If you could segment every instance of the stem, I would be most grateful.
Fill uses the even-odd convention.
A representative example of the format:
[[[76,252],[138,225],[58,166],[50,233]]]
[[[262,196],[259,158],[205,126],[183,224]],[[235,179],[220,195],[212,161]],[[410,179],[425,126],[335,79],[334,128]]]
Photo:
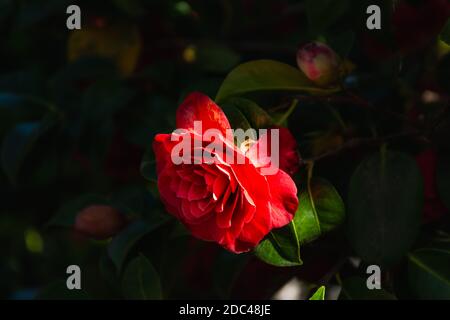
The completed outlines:
[[[314,161],[305,161],[307,164],[307,177],[308,185],[310,181],[311,181],[313,173],[314,165]]]
[[[287,120],[292,113],[295,109],[298,103],[298,99],[293,99],[293,100],[290,105],[289,109],[283,115],[276,123],[278,125],[280,125]]]
[[[399,133],[377,138],[355,138],[348,141],[342,145],[338,148],[328,151],[322,154],[315,157],[309,158],[304,160],[305,163],[309,163],[317,161],[337,154],[345,150],[350,149],[356,148],[360,146],[365,145],[384,143],[391,140],[418,135],[418,131],[414,130],[415,131],[403,132]]]
[[[331,105],[327,103],[328,108],[329,106],[330,111],[337,121],[341,127],[344,131],[347,130],[347,127],[340,113]]]
[[[415,127],[416,123],[402,114],[392,111],[388,109],[376,108],[371,104],[367,101],[355,94],[347,91],[347,96],[311,96],[295,95],[295,99],[296,98],[302,101],[311,102],[321,102],[331,104],[336,103],[342,105],[355,105],[360,107],[377,113],[381,113],[400,120],[408,124],[413,127]]]

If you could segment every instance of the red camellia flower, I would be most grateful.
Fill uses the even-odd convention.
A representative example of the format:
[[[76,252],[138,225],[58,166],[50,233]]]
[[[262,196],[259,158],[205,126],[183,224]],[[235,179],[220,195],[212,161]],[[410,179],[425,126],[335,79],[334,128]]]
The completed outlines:
[[[168,212],[175,216],[191,231],[192,235],[203,240],[216,242],[230,251],[237,253],[248,251],[257,245],[272,229],[284,226],[292,220],[298,205],[297,191],[295,183],[283,169],[292,172],[292,168],[282,168],[286,163],[280,160],[280,168],[272,174],[267,174],[263,169],[270,165],[266,159],[259,159],[257,149],[263,146],[270,150],[271,140],[261,138],[256,142],[235,146],[233,139],[226,135],[231,128],[228,119],[219,106],[206,96],[200,93],[191,93],[177,110],[176,119],[177,128],[185,130],[184,135],[192,139],[193,143],[190,158],[198,161],[195,154],[196,149],[209,152],[216,160],[211,162],[200,161],[188,163],[175,164],[171,156],[177,144],[176,134],[157,134],[154,140],[153,147],[155,153],[158,178],[158,186],[161,198]],[[231,161],[225,161],[225,156],[214,149],[209,148],[211,140],[205,138],[204,134],[195,130],[194,121],[202,121],[202,130],[215,129],[220,132],[220,140],[212,140],[216,146],[223,146],[224,154],[245,157],[245,162],[236,164]],[[296,146],[295,141],[286,128],[280,131],[280,139],[290,140],[279,144],[286,146]],[[281,147],[280,152],[293,152]],[[288,158],[293,159],[291,153]],[[281,160],[284,154],[280,154]]]

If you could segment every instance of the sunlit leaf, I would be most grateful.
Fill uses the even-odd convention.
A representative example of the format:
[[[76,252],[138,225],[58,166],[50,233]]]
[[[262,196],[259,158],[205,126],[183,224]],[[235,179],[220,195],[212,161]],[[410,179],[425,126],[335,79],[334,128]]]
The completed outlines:
[[[277,230],[273,230],[254,250],[254,254],[260,259],[268,264],[281,267],[296,266],[302,265],[303,263],[300,256],[300,245],[292,221],[289,225]]]
[[[316,291],[309,299],[310,300],[325,300],[325,286],[320,286]]]
[[[334,187],[326,180],[317,178],[313,178],[301,191],[299,197],[299,206],[294,218],[294,222],[299,238],[301,244],[309,242],[332,230],[344,222],[345,214],[345,207],[342,199]]]
[[[227,98],[235,96],[243,95],[254,92],[267,91],[304,92],[315,94],[324,94],[336,92],[337,88],[325,89],[316,87],[299,69],[284,63],[271,60],[257,60],[242,64],[231,71],[225,79],[220,88],[215,100],[219,104]]]

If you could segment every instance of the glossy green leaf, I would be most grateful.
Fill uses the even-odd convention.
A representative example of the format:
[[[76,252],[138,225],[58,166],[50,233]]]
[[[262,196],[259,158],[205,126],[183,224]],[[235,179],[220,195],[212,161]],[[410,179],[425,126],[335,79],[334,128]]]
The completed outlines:
[[[325,300],[325,286],[320,286],[316,291],[309,299],[310,300]]]
[[[108,248],[108,253],[119,273],[125,260],[133,246],[143,237],[158,227],[161,224],[149,224],[143,221],[139,220],[129,225],[117,235],[113,239],[111,243]]]
[[[280,229],[273,230],[254,250],[254,254],[261,260],[268,264],[281,267],[296,266],[302,265],[303,263],[300,256],[300,246],[295,229],[292,221],[290,224]]]
[[[437,187],[440,198],[448,209],[450,210],[450,156],[439,156],[437,165],[436,174],[436,179]]]
[[[409,286],[415,296],[420,299],[450,299],[450,249],[427,249],[418,250],[408,256],[408,272]]]
[[[290,266],[301,265],[302,261],[300,255],[300,245],[314,240],[323,234],[335,228],[342,223],[345,217],[345,209],[343,201],[333,186],[325,180],[321,179],[312,179],[302,187],[299,196],[299,206],[293,220],[289,225],[279,229],[273,230],[255,249],[255,255],[268,264],[279,266]]]
[[[49,131],[56,123],[56,119],[54,114],[48,114],[42,121],[34,122],[25,122],[18,124],[14,127],[11,130],[6,136],[3,141],[1,151],[1,155],[2,167],[12,184],[16,184],[19,171],[27,155],[35,145],[39,138]]]
[[[339,298],[341,300],[396,300],[395,296],[382,288],[380,289],[368,289],[367,286],[366,279],[358,276],[354,276],[343,280],[342,286]]]
[[[294,224],[297,230],[298,237],[301,244],[310,242],[340,225],[345,220],[345,206],[343,201],[334,187],[326,180],[317,178],[313,178],[301,191],[299,197],[299,205],[294,220]]]
[[[156,300],[162,298],[161,283],[157,272],[149,260],[145,256],[142,255],[132,260],[127,266],[124,272],[122,284],[123,293],[126,299],[141,300]]]
[[[358,167],[351,178],[349,190],[348,217],[348,235],[351,245],[359,256],[368,263],[373,263],[384,266],[389,266],[397,262],[406,254],[416,238],[420,227],[424,198],[422,177],[414,159],[405,154],[391,151],[386,151],[376,154],[364,160]]]
[[[251,100],[239,97],[234,97],[226,100],[222,105],[226,106],[231,105],[238,109],[243,116],[245,117],[251,128],[257,129],[264,128],[268,128],[274,125],[274,121],[268,113],[257,104]]]
[[[314,94],[325,94],[337,91],[337,89],[325,89],[316,87],[299,69],[284,63],[271,60],[255,60],[239,65],[228,74],[221,86],[215,100],[219,104],[229,97],[238,96],[254,92],[269,91],[279,91],[302,92],[306,92]]]
[[[233,129],[241,129],[245,131],[252,128],[249,122],[242,112],[235,106],[232,104],[225,103],[221,107],[227,117],[230,124]],[[256,133],[251,130],[247,132],[253,133],[251,139],[255,140],[257,139],[256,134]]]

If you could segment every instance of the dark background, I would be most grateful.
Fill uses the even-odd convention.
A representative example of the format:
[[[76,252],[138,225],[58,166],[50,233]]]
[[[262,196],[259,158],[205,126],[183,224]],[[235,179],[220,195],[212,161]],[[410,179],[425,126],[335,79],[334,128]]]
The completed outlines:
[[[296,51],[300,45],[313,40],[325,41],[343,57],[348,58],[357,68],[345,80],[345,84],[377,107],[388,109],[415,121],[449,117],[444,108],[449,91],[449,57],[444,44],[436,41],[449,15],[448,1],[379,1],[382,11],[382,30],[367,31],[365,8],[374,1],[308,1],[228,0],[200,1],[150,0],[79,1],[82,17],[82,32],[75,36],[66,27],[66,9],[73,1],[58,0],[38,1],[0,1],[0,132],[2,168],[0,174],[0,297],[6,299],[29,299],[38,296],[64,298],[74,295],[63,290],[66,267],[71,264],[81,265],[83,272],[83,298],[123,298],[120,278],[115,272],[108,254],[109,240],[95,241],[73,231],[69,217],[78,209],[89,203],[112,203],[131,219],[153,220],[157,214],[165,215],[152,187],[141,175],[140,164],[156,133],[173,131],[176,108],[184,96],[191,91],[201,91],[213,98],[226,75],[240,63],[256,59],[272,59],[296,66]],[[342,257],[354,254],[344,235],[337,234],[304,250],[306,265],[299,269],[277,268],[266,265],[248,254],[239,256],[230,255],[213,244],[196,241],[188,237],[166,239],[170,230],[163,226],[140,241],[139,247],[131,249],[132,254],[145,253],[164,273],[163,289],[169,298],[267,298],[293,275],[308,282],[329,281],[326,274]],[[303,158],[317,156],[355,136],[370,135],[373,130],[388,134],[400,127],[398,120],[378,112],[369,115],[349,107],[339,108],[348,125],[343,131],[324,104],[307,102],[289,118],[289,127],[297,139]],[[449,121],[427,136],[429,141],[401,141],[397,147],[417,158],[427,184],[434,185],[436,154],[447,154]],[[346,201],[349,177],[363,156],[379,147],[377,143],[348,150],[318,163],[315,170],[331,181]],[[448,230],[448,213],[435,191],[425,191],[425,198],[432,198],[425,205],[424,230]],[[346,262],[341,264],[343,275],[361,274],[365,264],[358,270]],[[433,93],[440,98],[430,103],[424,96],[424,91]],[[322,132],[318,139],[311,139],[311,132]],[[266,96],[268,104],[279,97]],[[411,297],[411,293],[400,290],[404,297]],[[48,223],[55,215],[59,221]]]

